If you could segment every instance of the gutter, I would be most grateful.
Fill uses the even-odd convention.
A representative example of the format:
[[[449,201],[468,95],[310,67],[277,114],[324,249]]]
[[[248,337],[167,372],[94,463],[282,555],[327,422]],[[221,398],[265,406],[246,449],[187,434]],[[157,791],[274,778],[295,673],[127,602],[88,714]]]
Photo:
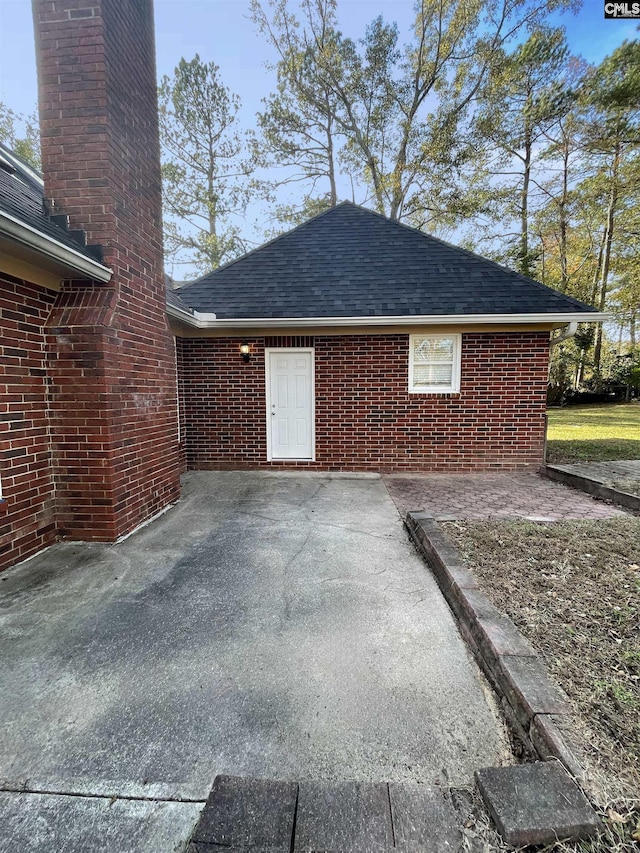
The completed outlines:
[[[577,321],[573,321],[568,324],[567,329],[563,332],[556,336],[551,338],[550,342],[550,346],[552,347],[566,340],[575,335],[578,325]]]
[[[0,211],[0,235],[5,236],[35,251],[55,262],[76,271],[93,280],[105,283],[109,281],[113,274],[112,270],[104,266],[81,252],[63,244],[54,238],[44,234],[4,211]]]
[[[610,319],[610,314],[598,312],[533,314],[476,314],[429,315],[326,317],[298,318],[294,317],[278,318],[264,318],[218,319],[216,315],[196,312],[190,312],[167,304],[167,314],[195,328],[208,329],[233,329],[253,327],[266,328],[278,328],[332,326],[338,327],[345,326],[434,325],[458,325],[463,322],[491,325],[506,324],[569,323],[570,327],[579,322],[602,322]]]
[[[182,309],[167,302],[166,308],[167,314],[187,324],[197,328],[205,328],[216,327],[217,318],[215,313],[204,313]]]

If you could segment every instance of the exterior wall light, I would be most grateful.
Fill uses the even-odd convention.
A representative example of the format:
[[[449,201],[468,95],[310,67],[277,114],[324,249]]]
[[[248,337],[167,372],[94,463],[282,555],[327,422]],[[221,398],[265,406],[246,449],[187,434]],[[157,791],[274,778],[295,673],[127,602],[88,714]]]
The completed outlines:
[[[250,352],[250,346],[248,342],[244,342],[240,344],[239,350],[242,356],[244,362],[248,363],[251,357]]]

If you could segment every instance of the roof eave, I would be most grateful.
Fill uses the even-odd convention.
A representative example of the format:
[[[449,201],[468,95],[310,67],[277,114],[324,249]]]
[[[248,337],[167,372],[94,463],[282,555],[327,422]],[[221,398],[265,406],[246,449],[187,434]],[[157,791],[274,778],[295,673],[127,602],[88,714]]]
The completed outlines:
[[[473,324],[485,325],[558,323],[567,324],[574,322],[603,322],[611,319],[611,314],[600,312],[567,312],[524,314],[481,314],[364,316],[348,317],[323,317],[243,318],[221,319],[211,315],[186,312],[172,306],[166,306],[169,314],[193,327],[205,329],[230,329],[254,327],[269,328],[278,328],[331,326],[338,327],[350,326],[421,325],[450,325]]]
[[[109,281],[113,274],[112,270],[104,266],[81,252],[59,242],[52,237],[43,233],[21,221],[5,211],[0,211],[0,235],[8,238],[28,248],[66,268],[70,271],[87,278],[105,283]]]
[[[168,315],[187,324],[197,328],[210,328],[215,327],[217,320],[215,313],[205,313],[183,309],[177,306],[167,303],[166,309]]]

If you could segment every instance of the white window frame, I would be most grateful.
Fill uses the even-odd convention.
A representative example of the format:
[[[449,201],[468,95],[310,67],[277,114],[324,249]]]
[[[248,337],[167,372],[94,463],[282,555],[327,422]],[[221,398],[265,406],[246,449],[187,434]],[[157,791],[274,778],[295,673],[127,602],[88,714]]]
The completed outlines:
[[[460,392],[462,333],[440,334],[425,334],[413,334],[409,336],[409,365],[408,388],[409,393],[420,394],[456,394]],[[414,386],[414,347],[416,339],[446,340],[453,340],[452,376],[450,385]]]

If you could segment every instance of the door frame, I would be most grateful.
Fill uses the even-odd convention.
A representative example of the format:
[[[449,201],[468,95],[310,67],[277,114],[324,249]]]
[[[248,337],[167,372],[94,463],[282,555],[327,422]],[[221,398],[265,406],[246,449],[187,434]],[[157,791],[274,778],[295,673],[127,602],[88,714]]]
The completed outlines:
[[[301,461],[316,462],[315,406],[315,347],[265,347],[265,388],[267,440],[267,462],[294,462]],[[271,384],[270,380],[271,356],[279,353],[309,353],[311,357],[311,387],[310,391],[311,443],[311,458],[274,458],[272,454],[272,447]]]

